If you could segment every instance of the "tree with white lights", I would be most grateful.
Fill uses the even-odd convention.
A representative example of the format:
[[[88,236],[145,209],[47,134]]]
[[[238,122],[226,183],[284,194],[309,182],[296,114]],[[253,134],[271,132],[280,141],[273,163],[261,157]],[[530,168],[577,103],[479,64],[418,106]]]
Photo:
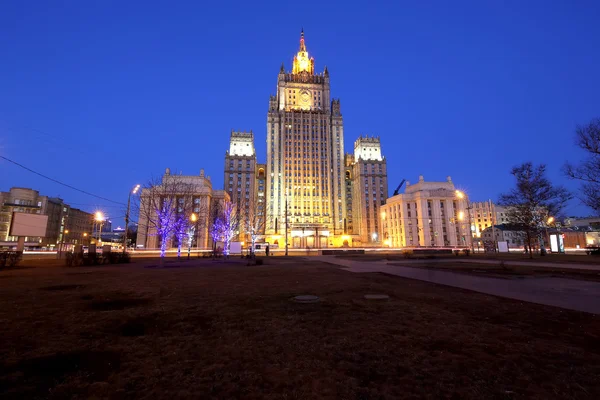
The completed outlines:
[[[230,249],[229,248],[231,240],[234,236],[239,226],[239,222],[237,216],[236,208],[232,202],[225,202],[222,212],[221,216],[219,219],[220,231],[221,231],[224,243],[224,255],[227,257],[229,254]]]

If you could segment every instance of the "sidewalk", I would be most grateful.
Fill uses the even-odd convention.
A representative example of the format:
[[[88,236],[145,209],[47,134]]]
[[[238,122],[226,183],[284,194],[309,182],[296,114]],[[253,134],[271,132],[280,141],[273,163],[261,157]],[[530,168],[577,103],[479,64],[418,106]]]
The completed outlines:
[[[440,258],[424,260],[413,260],[409,259],[397,261],[393,261],[393,263],[408,266],[412,264],[423,264],[446,263],[468,263],[494,265],[500,265],[503,263],[508,266],[528,266],[548,268],[574,269],[585,270],[597,270],[600,274],[600,264],[561,263],[553,262],[508,260],[486,259],[463,257],[457,257],[453,258],[449,257],[447,258]]]
[[[387,261],[371,262],[356,261],[338,258],[334,256],[318,256],[310,259],[345,267],[348,271],[357,273],[374,272],[381,272],[406,278],[413,279],[475,291],[492,295],[579,311],[600,314],[600,283],[559,278],[529,278],[512,280],[473,276],[444,271],[430,269],[412,268],[408,266],[389,265]]]

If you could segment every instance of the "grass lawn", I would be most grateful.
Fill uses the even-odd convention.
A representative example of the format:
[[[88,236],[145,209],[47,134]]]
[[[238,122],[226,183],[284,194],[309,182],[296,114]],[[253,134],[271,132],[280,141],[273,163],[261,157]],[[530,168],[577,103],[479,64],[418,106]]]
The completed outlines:
[[[65,268],[61,267],[29,268],[0,271],[0,398],[30,399],[94,398],[247,399],[394,399],[399,398],[600,399],[600,321],[598,316],[516,301],[380,274],[354,274],[316,262],[299,259],[271,258],[268,265],[251,267],[239,264],[198,260],[180,264],[166,263],[164,268],[148,268],[149,261],[122,266]],[[316,294],[324,300],[317,304],[296,304],[289,299],[297,294]],[[363,294],[382,293],[390,295],[390,301],[366,301]]]

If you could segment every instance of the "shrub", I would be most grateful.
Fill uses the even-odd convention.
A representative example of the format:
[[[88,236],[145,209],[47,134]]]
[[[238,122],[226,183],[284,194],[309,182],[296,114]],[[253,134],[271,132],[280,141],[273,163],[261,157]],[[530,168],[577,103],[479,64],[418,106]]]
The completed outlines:
[[[122,253],[121,255],[120,262],[125,263],[130,263],[131,259],[131,257],[129,253]]]
[[[405,249],[407,250],[402,250],[401,254],[405,257],[403,258],[411,258],[412,254],[413,254],[413,250],[411,249]]]
[[[120,253],[110,252],[108,255],[107,259],[108,263],[113,264],[120,262]]]
[[[1,252],[0,253],[0,268],[7,266],[11,267],[15,267],[18,265],[22,258],[22,251],[3,251]]]

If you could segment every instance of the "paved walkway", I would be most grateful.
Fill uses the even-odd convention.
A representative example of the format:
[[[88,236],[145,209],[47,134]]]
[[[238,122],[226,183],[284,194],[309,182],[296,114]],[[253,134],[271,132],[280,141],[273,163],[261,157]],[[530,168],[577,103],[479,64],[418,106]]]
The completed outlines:
[[[505,266],[527,266],[549,268],[574,269],[585,270],[597,270],[600,274],[600,264],[561,263],[555,262],[532,261],[526,260],[521,261],[517,260],[508,260],[486,259],[462,257],[457,257],[453,258],[450,257],[446,258],[442,258],[422,260],[411,260],[411,259],[396,261],[393,263],[401,264],[408,266],[412,264],[421,264],[444,263],[469,263],[493,265],[500,265],[503,261]]]
[[[320,256],[310,258],[345,267],[348,271],[357,273],[374,272],[381,272],[402,277],[465,289],[497,296],[591,313],[600,314],[600,282],[558,278],[537,278],[509,279],[482,277],[437,270],[394,265],[390,265],[388,261],[366,262],[338,258],[334,256]]]

